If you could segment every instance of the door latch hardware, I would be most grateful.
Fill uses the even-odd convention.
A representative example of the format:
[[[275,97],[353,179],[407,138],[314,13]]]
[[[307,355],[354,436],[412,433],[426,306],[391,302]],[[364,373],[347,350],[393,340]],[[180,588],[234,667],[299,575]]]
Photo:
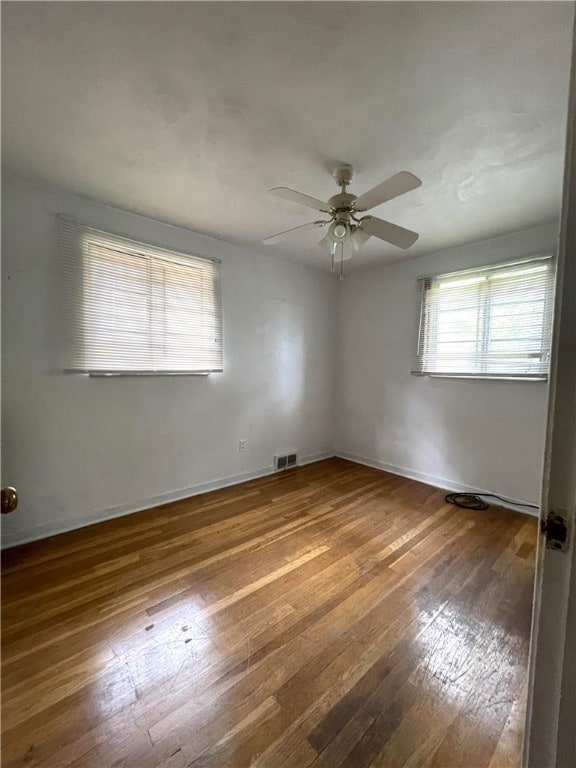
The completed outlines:
[[[568,533],[568,522],[566,518],[552,511],[550,511],[545,519],[541,520],[541,532],[546,536],[546,547],[552,549],[566,551],[568,547],[569,538]]]

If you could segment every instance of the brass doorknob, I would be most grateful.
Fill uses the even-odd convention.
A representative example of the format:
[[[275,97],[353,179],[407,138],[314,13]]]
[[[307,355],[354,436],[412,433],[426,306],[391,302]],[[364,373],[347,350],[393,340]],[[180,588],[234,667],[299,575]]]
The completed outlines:
[[[18,494],[16,489],[12,487],[6,487],[1,489],[1,513],[6,514],[12,512],[17,508],[18,502]]]

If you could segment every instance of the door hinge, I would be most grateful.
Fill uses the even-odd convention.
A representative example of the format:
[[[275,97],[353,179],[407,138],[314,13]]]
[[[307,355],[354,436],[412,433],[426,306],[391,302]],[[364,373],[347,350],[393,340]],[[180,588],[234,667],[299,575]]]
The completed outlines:
[[[551,510],[545,519],[542,519],[540,523],[541,531],[546,537],[546,547],[554,550],[567,551],[569,542],[568,527],[568,522],[567,518]]]

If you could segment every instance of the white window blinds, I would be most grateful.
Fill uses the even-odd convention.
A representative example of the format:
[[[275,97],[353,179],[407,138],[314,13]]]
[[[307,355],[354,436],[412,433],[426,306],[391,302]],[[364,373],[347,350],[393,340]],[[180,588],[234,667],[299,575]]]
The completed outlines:
[[[418,315],[418,335],[412,369],[414,374],[472,377],[546,379],[549,367],[554,286],[554,263],[550,255],[519,262],[423,278],[418,281],[417,311]]]
[[[64,369],[69,372],[104,374],[208,373],[222,370],[222,325],[220,291],[220,266],[218,262],[169,251],[83,226],[69,219],[59,217],[65,299],[65,330]]]

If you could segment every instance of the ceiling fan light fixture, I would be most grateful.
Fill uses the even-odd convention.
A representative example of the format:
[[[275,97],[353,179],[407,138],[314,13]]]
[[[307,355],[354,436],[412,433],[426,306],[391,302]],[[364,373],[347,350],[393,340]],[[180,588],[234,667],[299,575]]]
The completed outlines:
[[[319,241],[318,245],[325,249],[330,253],[332,252],[333,242],[328,233]]]
[[[328,235],[333,242],[337,243],[341,243],[345,241],[349,238],[350,232],[350,228],[348,224],[342,221],[336,220],[331,224],[329,228]]]
[[[370,239],[370,235],[363,231],[360,226],[356,226],[351,234],[351,242],[357,252],[363,244],[369,239]]]

